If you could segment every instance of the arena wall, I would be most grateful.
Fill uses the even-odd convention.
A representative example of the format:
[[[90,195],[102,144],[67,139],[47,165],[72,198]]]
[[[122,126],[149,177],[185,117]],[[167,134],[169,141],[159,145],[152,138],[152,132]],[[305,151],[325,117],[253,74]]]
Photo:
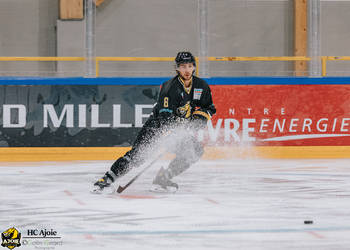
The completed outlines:
[[[112,160],[128,150],[141,127],[150,114],[153,106],[157,99],[160,84],[169,78],[0,78],[0,160],[26,161],[73,160]],[[196,136],[206,145],[205,159],[248,157],[290,158],[346,158],[350,156],[350,78],[329,77],[323,78],[258,78],[252,77],[238,78],[219,77],[206,79],[211,87],[214,101],[218,112],[208,124],[208,129],[198,132]]]
[[[190,50],[198,56],[199,48],[198,17],[196,0],[149,0],[145,1],[133,0],[107,0],[97,8],[96,31],[96,56],[119,56],[138,57],[151,56],[164,57],[175,56],[179,50]],[[209,2],[208,24],[209,56],[293,56],[293,1],[285,0],[266,1],[262,0],[251,1],[241,0],[229,1],[215,0]],[[59,20],[58,0],[1,0],[0,5],[0,56],[84,56],[85,41],[84,36],[84,20],[67,21]],[[348,29],[350,6],[350,1],[321,1],[321,56],[348,56],[348,46],[350,39]],[[83,76],[84,70],[83,63],[61,62],[0,62],[0,74],[6,76],[14,75],[47,76]],[[286,76],[293,75],[293,62],[241,62],[239,63],[211,63],[209,68],[211,76],[242,76],[249,75],[262,76],[282,75]],[[117,63],[105,62],[100,76],[151,76],[168,75],[172,68],[168,63]],[[350,62],[329,62],[328,75],[348,75]]]

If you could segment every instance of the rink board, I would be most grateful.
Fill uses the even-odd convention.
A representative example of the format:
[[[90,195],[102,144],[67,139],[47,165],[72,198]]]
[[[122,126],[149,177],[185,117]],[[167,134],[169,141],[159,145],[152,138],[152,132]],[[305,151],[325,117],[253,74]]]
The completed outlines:
[[[258,158],[275,159],[318,159],[350,158],[350,147],[346,146],[261,146],[257,146],[255,147],[205,147],[205,152],[202,158],[204,160],[229,160]],[[88,147],[84,148],[80,147],[47,147],[39,148],[35,147],[13,148],[7,147],[9,148],[0,148],[0,162],[56,161],[103,160],[108,160],[112,161],[125,154],[131,147]],[[174,156],[170,154],[163,157],[166,159],[170,159]]]
[[[0,159],[18,161],[85,160],[113,160],[127,151],[150,113],[159,93],[159,85],[170,78],[0,78]],[[290,158],[350,158],[350,78],[329,77],[325,78],[252,77],[242,78],[217,78],[206,79],[211,87],[214,101],[218,112],[208,124],[208,129],[197,134],[198,138],[208,145],[204,158],[209,159],[244,157]]]

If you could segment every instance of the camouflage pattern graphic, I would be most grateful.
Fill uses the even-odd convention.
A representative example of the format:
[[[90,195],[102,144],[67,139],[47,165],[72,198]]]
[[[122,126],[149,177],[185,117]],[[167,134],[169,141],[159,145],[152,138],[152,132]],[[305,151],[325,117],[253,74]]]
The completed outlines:
[[[0,114],[0,147],[24,147],[28,146],[43,147],[56,147],[69,146],[86,147],[129,146],[133,141],[140,128],[152,110],[152,106],[156,102],[159,91],[159,86],[139,86],[135,85],[123,86],[71,85],[51,85],[19,86],[1,85],[0,90]],[[20,121],[20,110],[25,116],[25,121]]]

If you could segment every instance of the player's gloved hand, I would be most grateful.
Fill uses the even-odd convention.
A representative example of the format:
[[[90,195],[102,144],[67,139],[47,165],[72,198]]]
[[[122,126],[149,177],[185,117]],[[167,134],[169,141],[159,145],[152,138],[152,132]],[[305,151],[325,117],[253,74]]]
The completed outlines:
[[[207,125],[207,121],[211,119],[211,114],[208,110],[204,109],[196,109],[192,114],[192,122],[195,127],[195,128],[199,128],[199,129],[203,128]]]
[[[187,102],[186,104],[176,109],[176,112],[175,112],[178,117],[182,118],[187,119],[191,117],[191,113],[192,109],[190,103],[191,102]]]

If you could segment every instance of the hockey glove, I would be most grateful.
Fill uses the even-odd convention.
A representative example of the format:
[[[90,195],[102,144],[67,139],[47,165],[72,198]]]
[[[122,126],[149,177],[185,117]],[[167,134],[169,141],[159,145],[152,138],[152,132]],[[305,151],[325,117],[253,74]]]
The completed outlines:
[[[211,113],[204,109],[198,109],[193,112],[192,117],[193,125],[197,128],[204,128],[206,126],[207,122],[207,121],[211,119]]]
[[[190,103],[191,102],[187,102],[186,104],[176,109],[176,114],[178,117],[187,119],[190,118],[191,114],[191,108],[192,110]]]

